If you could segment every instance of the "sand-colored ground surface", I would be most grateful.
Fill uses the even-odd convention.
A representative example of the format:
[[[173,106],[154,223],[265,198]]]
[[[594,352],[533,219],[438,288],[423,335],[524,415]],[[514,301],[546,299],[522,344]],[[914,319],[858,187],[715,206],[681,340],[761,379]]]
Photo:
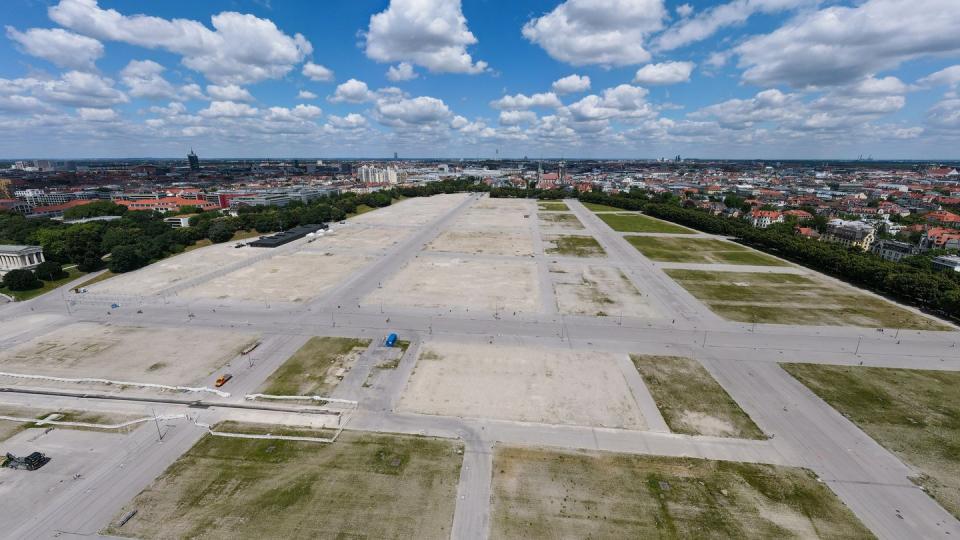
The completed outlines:
[[[533,244],[531,236],[528,232],[503,229],[471,230],[459,230],[454,229],[445,231],[425,248],[430,251],[496,255],[501,256],[529,256],[533,254]]]
[[[538,214],[541,230],[545,231],[560,230],[583,230],[584,227],[577,217],[573,213],[551,212],[541,212]]]
[[[396,202],[390,206],[353,217],[348,222],[353,223],[374,226],[379,225],[391,227],[398,226],[413,226],[422,225],[438,218],[468,198],[469,194],[442,194],[429,197],[418,197]]]
[[[319,295],[336,285],[370,261],[368,257],[353,255],[298,251],[290,254],[272,257],[216,278],[182,292],[181,296],[192,298],[232,299],[262,302],[278,301],[295,302],[306,301]]]
[[[237,355],[244,348],[255,340],[254,336],[231,331],[196,328],[146,328],[102,325],[93,323],[76,323],[58,329],[0,353],[0,371],[71,378],[99,378],[176,385],[196,384]],[[3,384],[24,384],[22,379],[3,377]],[[45,381],[39,386],[51,386]]]
[[[402,227],[395,228],[380,226],[365,226],[353,224],[352,220],[345,225],[333,224],[331,231],[317,237],[315,241],[305,244],[300,251],[309,253],[318,252],[340,251],[358,254],[375,253],[383,249],[388,248],[403,240],[414,232],[412,228]]]
[[[487,418],[555,424],[564,424],[633,429],[646,429],[646,422],[613,354],[563,349],[533,348],[447,342],[430,342],[422,348],[414,371],[397,407],[402,411],[453,416]]]
[[[565,264],[550,264],[550,273],[554,282],[554,290],[559,313],[597,316],[610,316],[655,317],[657,313],[647,300],[618,268],[608,266]]]
[[[536,263],[531,261],[485,261],[421,256],[411,261],[379,289],[364,298],[364,303],[371,305],[380,304],[431,308],[450,307],[471,310],[533,312],[538,311],[540,303]]]
[[[532,201],[521,201],[525,205],[509,204],[503,202],[514,203],[519,201],[500,199],[490,199],[490,203],[480,206],[484,203],[476,203],[459,217],[452,227],[454,229],[519,228],[528,228],[531,220],[536,218],[536,208]]]
[[[139,270],[118,275],[89,287],[89,292],[95,294],[133,295],[146,296],[155,294],[182,281],[211,273],[225,266],[242,261],[263,253],[263,249],[246,247],[238,249],[234,248],[234,241],[223,244],[217,244],[191,251],[159,261]]]

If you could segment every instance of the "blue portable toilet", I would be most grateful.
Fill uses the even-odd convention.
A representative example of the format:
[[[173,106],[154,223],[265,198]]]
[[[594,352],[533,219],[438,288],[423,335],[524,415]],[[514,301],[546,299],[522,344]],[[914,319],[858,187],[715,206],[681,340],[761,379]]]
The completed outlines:
[[[392,333],[387,336],[385,343],[384,343],[386,347],[393,347],[397,341],[398,337],[396,333]]]

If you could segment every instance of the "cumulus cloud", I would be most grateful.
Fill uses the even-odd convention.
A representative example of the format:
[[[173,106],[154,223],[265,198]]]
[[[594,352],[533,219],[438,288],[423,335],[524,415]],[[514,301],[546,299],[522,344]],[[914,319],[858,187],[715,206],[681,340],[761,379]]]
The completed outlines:
[[[244,102],[251,102],[255,101],[254,97],[246,89],[236,85],[209,85],[206,87],[207,93],[212,100],[219,101]]]
[[[501,98],[490,103],[491,106],[497,109],[508,110],[514,110],[527,109],[537,107],[560,107],[562,104],[556,94],[551,91],[546,93],[539,93],[529,96],[522,94],[504,96]]]
[[[6,33],[9,38],[18,44],[18,48],[24,53],[36,57],[45,59],[60,67],[88,71],[95,69],[94,62],[103,55],[104,47],[99,41],[58,28],[50,29],[34,28],[21,32],[10,26],[6,26]]]
[[[239,103],[227,101],[213,101],[207,108],[200,110],[198,114],[204,117],[213,118],[232,118],[256,116],[259,110],[245,103]]]
[[[378,122],[384,125],[400,128],[436,125],[448,120],[453,116],[447,105],[440,99],[426,96],[411,98],[389,99],[379,99],[376,103],[374,110],[374,115]]]
[[[530,123],[536,121],[537,117],[536,112],[531,111],[510,110],[500,111],[499,120],[499,124],[507,126],[512,125],[516,125],[524,123]]]
[[[407,62],[402,62],[395,66],[390,66],[386,74],[387,78],[391,81],[396,82],[406,81],[414,79],[418,77],[418,75],[411,64]]]
[[[656,112],[646,100],[649,91],[643,88],[625,84],[603,90],[602,96],[590,95],[564,108],[565,112],[571,114],[573,119],[580,122],[640,118],[656,116]]]
[[[349,80],[337,86],[334,95],[328,100],[335,103],[343,102],[354,103],[361,103],[375,100],[376,95],[370,91],[366,83],[355,79],[349,79]]]
[[[574,65],[593,64],[619,66],[643,63],[652,57],[645,47],[645,41],[648,35],[662,28],[667,13],[662,0],[566,0],[550,12],[525,24],[522,33],[525,38],[543,48],[552,58]]]
[[[206,99],[206,97],[203,93],[202,89],[197,83],[190,83],[180,87],[179,94],[179,98],[183,100],[195,100]]]
[[[379,62],[406,62],[422,66],[433,72],[444,73],[479,73],[487,70],[487,62],[475,61],[467,51],[467,47],[478,42],[468,28],[466,19],[463,14],[460,0],[391,0],[386,10],[372,16],[365,37],[365,52],[368,57]]]
[[[672,61],[656,64],[648,64],[639,69],[636,73],[633,82],[638,84],[657,85],[664,85],[675,84],[689,81],[692,72],[695,66],[694,62],[685,62]]]
[[[303,67],[302,74],[314,81],[323,82],[329,82],[334,80],[334,75],[333,71],[321,65],[311,62],[307,62]]]
[[[298,93],[297,98],[303,100],[310,100],[315,99],[319,96],[311,91],[305,90],[300,90]]]
[[[122,82],[128,89],[129,95],[139,98],[152,99],[174,99],[177,95],[175,88],[161,74],[166,70],[162,65],[150,60],[131,60],[120,72]]]
[[[934,105],[929,111],[927,115],[927,121],[932,125],[941,128],[960,129],[960,98],[954,97],[946,97]]]
[[[820,0],[734,0],[728,3],[708,8],[694,17],[688,18],[694,10],[688,3],[677,7],[677,13],[684,19],[658,36],[655,43],[658,50],[671,50],[706,39],[725,27],[741,24],[755,13],[773,13],[816,4]]]
[[[877,72],[896,67],[904,61],[925,56],[960,53],[960,13],[955,0],[917,0],[910,2],[899,0],[867,0],[853,7],[834,6],[798,16],[771,33],[750,38],[734,49],[739,56],[739,67],[744,68],[743,79],[747,82],[760,85],[786,84],[796,88],[822,87],[846,84]]]
[[[117,113],[113,109],[105,108],[79,108],[77,111],[78,115],[82,120],[96,122],[107,122],[116,120],[118,117]]]
[[[350,130],[363,128],[368,125],[367,119],[362,115],[355,113],[351,113],[341,117],[342,116],[330,115],[327,119],[330,126],[337,128]]]
[[[917,84],[925,87],[946,86],[953,88],[960,86],[960,65],[955,65],[943,69],[929,75],[918,80]]]
[[[294,121],[310,119],[318,117],[322,114],[322,109],[314,105],[300,104],[292,108],[278,107],[272,107],[268,108],[265,115],[265,119],[269,121]]]
[[[589,90],[591,85],[591,81],[589,76],[581,76],[574,74],[570,75],[554,81],[551,87],[554,93],[562,95],[565,94],[583,92]]]
[[[182,62],[186,67],[201,72],[215,84],[244,84],[283,76],[312,52],[312,45],[299,33],[292,37],[279,30],[273,21],[235,12],[223,12],[211,17],[213,30],[194,20],[172,19],[143,15],[125,15],[113,9],[102,9],[96,0],[61,0],[58,4],[49,8],[48,13],[53,21],[77,33],[101,40],[122,42],[142,47],[165,50],[182,56]]]

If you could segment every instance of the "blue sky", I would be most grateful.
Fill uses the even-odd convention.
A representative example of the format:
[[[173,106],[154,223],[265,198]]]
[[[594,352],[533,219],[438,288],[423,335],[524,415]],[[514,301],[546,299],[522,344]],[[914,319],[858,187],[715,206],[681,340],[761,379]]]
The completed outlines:
[[[960,13],[955,0],[526,0],[324,0],[123,1],[119,0],[6,0],[0,67],[0,157],[178,157],[192,147],[203,157],[384,157],[491,157],[644,158],[677,155],[710,158],[857,158],[955,159],[960,157]]]

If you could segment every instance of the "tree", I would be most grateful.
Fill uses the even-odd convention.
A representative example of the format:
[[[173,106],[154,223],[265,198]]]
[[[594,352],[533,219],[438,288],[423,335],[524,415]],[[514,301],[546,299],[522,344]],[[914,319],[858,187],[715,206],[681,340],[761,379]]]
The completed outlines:
[[[229,241],[233,236],[234,231],[224,222],[216,222],[211,225],[208,231],[207,235],[210,240],[215,243],[221,243]]]
[[[32,271],[23,269],[16,269],[6,273],[3,277],[3,285],[11,291],[22,291],[35,289],[41,287],[42,283],[40,282]]]
[[[120,216],[127,212],[128,207],[114,203],[110,201],[96,201],[87,204],[70,208],[64,211],[64,218],[69,219],[80,219],[103,216]]]
[[[122,245],[116,247],[111,253],[110,259],[108,265],[110,271],[117,273],[128,272],[142,267],[146,265],[148,261],[140,252],[136,247],[129,245]]]
[[[59,262],[47,260],[37,266],[34,270],[35,277],[45,281],[52,281],[64,278],[68,275],[62,268],[61,264]]]

